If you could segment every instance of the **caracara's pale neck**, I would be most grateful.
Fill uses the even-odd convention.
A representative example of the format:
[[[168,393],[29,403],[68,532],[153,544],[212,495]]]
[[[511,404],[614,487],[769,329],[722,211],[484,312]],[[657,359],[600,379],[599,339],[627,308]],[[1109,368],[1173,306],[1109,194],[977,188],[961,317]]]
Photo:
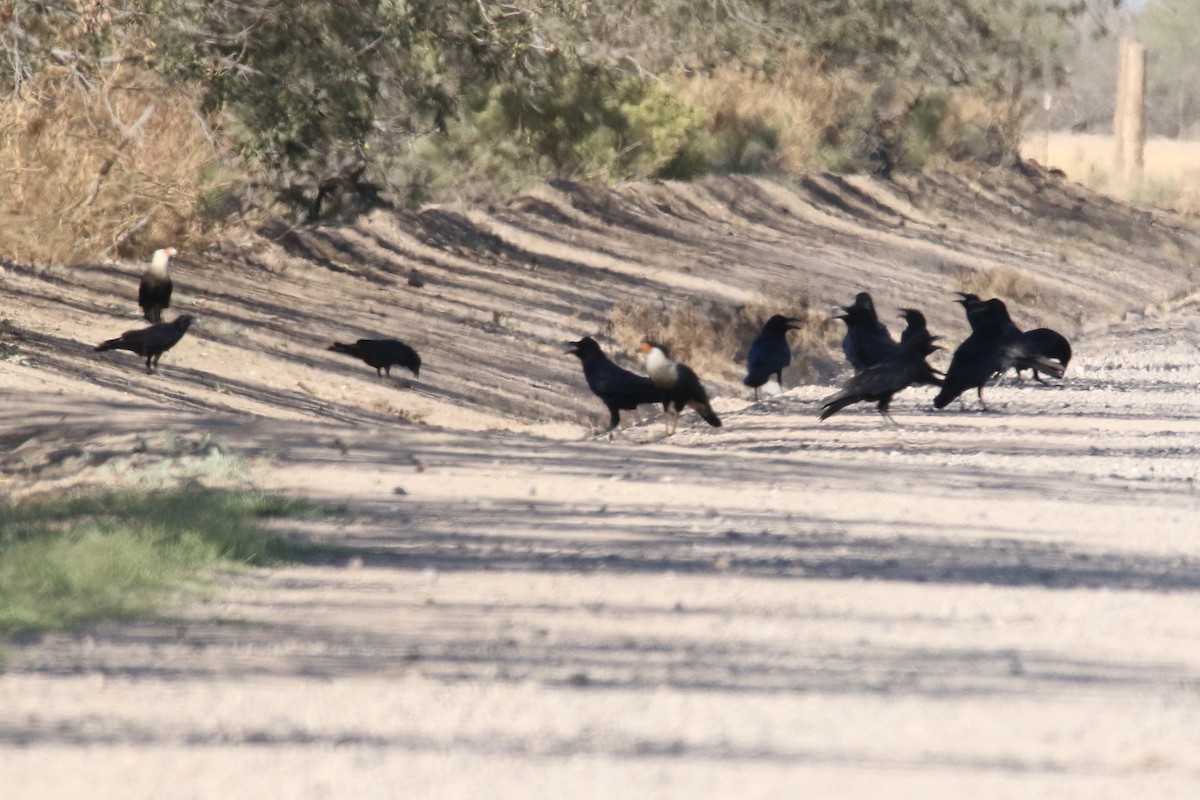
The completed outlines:
[[[645,352],[645,362],[647,371],[653,380],[671,382],[675,379],[676,363],[672,360],[658,347],[650,346]]]
[[[170,257],[176,254],[176,249],[172,247],[155,250],[148,272],[157,276],[164,277],[168,276],[168,266]]]

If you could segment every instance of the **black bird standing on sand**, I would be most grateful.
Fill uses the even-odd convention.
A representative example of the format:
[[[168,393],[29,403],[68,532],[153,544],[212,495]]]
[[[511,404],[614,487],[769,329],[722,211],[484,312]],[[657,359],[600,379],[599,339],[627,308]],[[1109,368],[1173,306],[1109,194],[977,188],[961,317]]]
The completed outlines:
[[[976,306],[965,299],[964,303],[973,332],[956,349],[944,378],[942,391],[934,398],[935,408],[943,408],[969,388],[975,388],[982,408],[986,411],[987,407],[982,398],[982,388],[998,371],[1002,356],[1002,345],[1010,323],[1006,308],[1001,300],[993,298]]]
[[[800,327],[800,320],[790,318],[777,314],[768,319],[750,347],[747,358],[747,374],[743,381],[744,385],[754,388],[756,402],[759,398],[759,389],[774,374],[782,390],[782,370],[791,363],[791,349],[787,341],[787,332]]]
[[[603,433],[609,433],[619,426],[619,410],[634,410],[638,405],[663,403],[665,413],[666,405],[659,391],[648,377],[638,375],[617,365],[608,358],[593,338],[585,336],[578,341],[565,343],[568,352],[572,353],[580,359],[588,386],[605,404],[610,413],[610,423]]]
[[[146,328],[126,331],[119,337],[105,341],[95,347],[95,351],[120,350],[127,350],[146,358],[146,369],[149,374],[156,368],[161,354],[171,349],[184,335],[194,320],[191,315],[183,314],[170,323],[158,322]]]
[[[142,309],[146,320],[156,323],[162,321],[162,312],[170,306],[173,285],[169,269],[169,259],[177,253],[175,248],[169,246],[155,251],[150,264],[144,272],[139,283],[138,304]]]
[[[851,404],[864,401],[877,402],[877,409],[886,420],[895,424],[888,409],[894,395],[908,386],[921,384],[940,385],[940,381],[926,360],[927,356],[939,348],[933,342],[937,340],[926,331],[920,331],[908,336],[905,342],[892,355],[854,375],[837,394],[831,396],[822,401],[823,407],[820,419],[824,420]]]
[[[692,408],[711,426],[720,427],[722,423],[711,407],[709,399],[695,372],[687,366],[671,359],[663,347],[647,339],[641,343],[639,350],[644,354],[649,378],[662,395],[664,404],[668,405],[665,421],[667,435],[674,433],[680,411],[686,406]]]
[[[928,335],[927,321],[924,315],[921,311],[909,308],[901,309],[900,317],[904,319],[906,323],[906,328],[901,334],[900,343],[902,346],[915,337],[922,335]]]
[[[836,317],[846,322],[847,331],[842,344],[844,354],[855,371],[859,372],[883,360],[897,351],[898,345],[892,337],[885,324],[879,320],[871,296],[866,292],[861,292],[856,295],[854,305],[841,307],[845,313]]]
[[[962,305],[968,322],[972,331],[976,331],[978,322],[981,318],[980,314],[983,310],[984,302],[979,296],[971,293],[957,292],[960,297],[956,302]]]
[[[385,371],[390,378],[390,368],[394,365],[406,367],[418,378],[421,365],[421,358],[414,349],[399,340],[391,339],[359,339],[354,344],[335,343],[329,346],[328,350],[346,354],[358,358],[377,370],[377,376],[382,377]]]

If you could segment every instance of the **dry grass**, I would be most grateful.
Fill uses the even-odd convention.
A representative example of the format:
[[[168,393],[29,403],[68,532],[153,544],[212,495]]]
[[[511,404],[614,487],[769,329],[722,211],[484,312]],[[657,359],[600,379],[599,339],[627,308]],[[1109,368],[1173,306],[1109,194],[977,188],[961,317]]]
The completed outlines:
[[[749,346],[767,319],[777,313],[803,320],[802,325],[789,336],[793,349],[793,365],[788,369],[790,384],[813,379],[825,373],[823,366],[829,359],[829,348],[837,341],[838,333],[825,308],[804,295],[794,296],[784,289],[764,287],[755,302],[739,305],[699,299],[669,308],[662,301],[624,300],[614,304],[609,313],[608,335],[624,350],[632,353],[643,338],[648,337],[667,346],[674,358],[690,365],[701,375],[728,380],[740,380]]]
[[[681,95],[689,103],[710,113],[717,138],[727,134],[730,141],[753,142],[752,129],[765,123],[775,141],[771,152],[737,154],[742,167],[800,172],[823,167],[821,149],[826,132],[836,127],[845,115],[847,107],[861,105],[861,93],[848,76],[824,71],[802,55],[794,54],[786,58],[786,67],[768,72],[761,64],[729,65],[709,74],[696,74],[681,82]]]
[[[1111,135],[1034,132],[1027,134],[1022,149],[1023,156],[1064,171],[1070,179],[1119,198],[1191,213],[1200,213],[1200,141],[1174,140],[1155,138],[1147,140],[1144,153],[1144,176],[1141,185],[1128,188],[1121,187],[1114,168],[1115,142]]]
[[[958,267],[953,274],[954,290],[972,293],[984,298],[997,297],[1006,298],[1025,306],[1037,306],[1041,299],[1041,290],[1036,280],[1029,276],[1010,266],[1001,266],[986,271],[965,267]]]
[[[0,106],[0,172],[4,173],[6,190],[0,198],[0,254],[29,262],[66,263],[112,254],[141,256],[164,243],[184,244],[198,236],[203,221],[194,213],[203,195],[218,188],[205,176],[216,171],[214,147],[190,99],[167,85],[151,71],[118,65],[97,84],[82,84],[65,71],[48,71],[26,88],[21,97]]]

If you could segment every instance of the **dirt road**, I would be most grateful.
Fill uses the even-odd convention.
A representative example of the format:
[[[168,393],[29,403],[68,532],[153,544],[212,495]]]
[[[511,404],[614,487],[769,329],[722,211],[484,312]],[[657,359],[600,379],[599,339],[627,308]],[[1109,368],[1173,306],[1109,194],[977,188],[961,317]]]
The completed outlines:
[[[603,412],[552,342],[596,327],[604,307],[552,302],[467,346],[429,335],[442,366],[407,386],[304,346],[380,314],[398,323],[408,315],[349,302],[370,295],[369,281],[279,256],[270,281],[242,265],[216,267],[193,297],[209,313],[196,337],[164,357],[161,376],[144,376],[134,361],[90,355],[87,343],[134,324],[105,303],[123,287],[120,272],[10,270],[5,279],[1,486],[11,494],[190,475],[345,503],[344,519],[287,523],[286,533],[344,544],[358,554],[343,561],[234,575],[207,601],[183,605],[171,620],[7,643],[0,685],[0,783],[7,798],[81,797],[488,798],[1069,797],[1192,797],[1200,786],[1200,492],[1200,308],[1184,291],[1192,280],[1185,228],[1168,235],[1152,226],[1136,235],[1163,239],[1143,260],[1160,277],[1152,288],[1078,261],[1021,250],[1032,271],[1060,266],[1062,293],[1083,309],[1074,361],[1060,386],[1006,385],[986,391],[994,412],[930,410],[928,389],[899,395],[892,429],[865,406],[818,423],[816,411],[833,383],[801,386],[756,404],[729,379],[715,379],[720,430],[689,416],[669,441],[653,414],[611,443],[586,436]],[[882,250],[839,298],[872,281],[881,306],[896,307],[908,288],[952,342],[962,334],[945,286],[923,288],[895,277]],[[630,223],[571,288],[580,295],[608,293],[640,228]],[[987,237],[974,226],[954,227],[949,203],[918,247],[970,253]],[[871,225],[856,245],[845,221],[827,225],[823,248],[870,251]],[[320,274],[325,299],[346,296],[346,320],[322,318],[307,291]],[[422,330],[481,325],[466,306],[433,312]],[[726,282],[673,261],[674,272],[735,293],[749,266]],[[730,222],[728,247],[762,248],[765,233]],[[768,272],[802,242],[775,229]],[[1078,242],[1097,265],[1120,247]],[[1118,319],[1121,294],[1151,314]],[[901,276],[921,273],[920,256],[897,262]],[[470,392],[471,366],[487,363],[478,391]],[[670,276],[647,271],[632,279],[671,284]],[[498,292],[518,291],[506,272]]]

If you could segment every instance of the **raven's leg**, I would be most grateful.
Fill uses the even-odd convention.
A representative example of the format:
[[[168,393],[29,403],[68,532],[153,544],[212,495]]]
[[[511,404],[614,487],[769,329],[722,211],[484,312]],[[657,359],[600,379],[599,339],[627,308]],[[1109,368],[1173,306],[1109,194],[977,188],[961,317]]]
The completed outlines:
[[[885,421],[895,427],[900,427],[900,425],[894,420],[890,414],[889,409],[891,397],[887,397],[880,400],[877,405],[877,409]]]
[[[983,412],[986,412],[990,411],[989,407],[985,403],[982,396],[982,391],[983,385],[977,387],[977,393],[980,405]]]

